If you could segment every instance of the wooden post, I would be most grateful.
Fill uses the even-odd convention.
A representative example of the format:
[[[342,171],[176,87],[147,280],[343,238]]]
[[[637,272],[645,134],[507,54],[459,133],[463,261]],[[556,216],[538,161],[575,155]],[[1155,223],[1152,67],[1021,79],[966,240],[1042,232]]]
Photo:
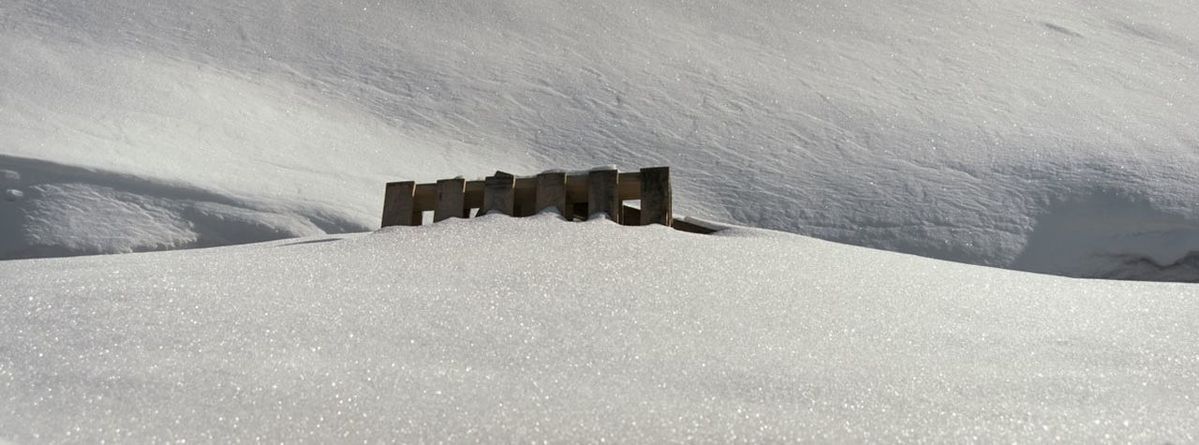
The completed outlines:
[[[561,215],[569,221],[571,215],[567,212],[566,195],[566,174],[563,172],[547,172],[537,175],[536,196],[536,211],[541,212],[548,208],[554,208]]]
[[[588,176],[588,219],[600,213],[606,214],[610,220],[620,223],[621,210],[618,189],[618,170],[595,170],[590,172]]]
[[[536,202],[536,182],[535,178],[517,178],[514,188],[514,211],[513,216],[520,217],[532,216],[537,213]]]
[[[669,174],[669,167],[641,168],[640,217],[640,225],[660,224],[670,227],[672,223],[672,193]]]
[[[411,181],[387,183],[385,190],[385,200],[381,227],[396,226],[417,226],[421,224],[420,212],[416,211],[414,198],[415,188],[415,182]]]
[[[456,178],[452,179],[446,179],[437,181],[437,194],[434,215],[434,222],[439,222],[452,217],[465,218],[468,210],[465,206],[465,189],[466,181],[462,178]]]
[[[641,217],[640,209],[625,205],[622,203],[621,207],[622,209],[622,225],[635,226],[640,225]]]
[[[484,198],[483,206],[480,211],[481,214],[486,214],[494,211],[511,216],[514,214],[515,189],[515,177],[511,175],[498,175],[485,178]]]
[[[579,202],[577,203],[568,203],[569,207],[573,213],[571,217],[567,219],[572,222],[576,218],[583,221],[587,220],[588,214],[588,202]]]

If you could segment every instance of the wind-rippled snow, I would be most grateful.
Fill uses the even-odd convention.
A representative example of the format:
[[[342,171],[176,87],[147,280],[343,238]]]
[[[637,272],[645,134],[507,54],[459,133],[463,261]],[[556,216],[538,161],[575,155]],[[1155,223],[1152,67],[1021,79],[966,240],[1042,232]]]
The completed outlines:
[[[1065,275],[1199,281],[1199,136],[1192,117],[1199,114],[1199,11],[1190,0],[961,2],[952,0],[755,2],[533,1],[464,2],[263,0],[175,1],[11,0],[0,9],[0,168],[27,175],[0,204],[0,225],[21,235],[0,241],[0,257],[182,248],[243,241],[241,227],[254,227],[252,241],[323,231],[365,231],[378,225],[384,182],[482,176],[498,169],[520,174],[614,163],[625,169],[672,165],[679,213],[944,259]],[[173,198],[180,187],[124,187],[119,174],[204,192],[229,211],[193,211],[191,201],[156,212],[133,213],[137,220],[104,219],[114,242],[95,246],[51,230],[65,223],[28,209],[45,204],[36,187],[79,183],[139,195],[91,202],[103,209]],[[60,164],[38,180],[20,165],[30,159]],[[73,218],[115,214],[81,207]]]

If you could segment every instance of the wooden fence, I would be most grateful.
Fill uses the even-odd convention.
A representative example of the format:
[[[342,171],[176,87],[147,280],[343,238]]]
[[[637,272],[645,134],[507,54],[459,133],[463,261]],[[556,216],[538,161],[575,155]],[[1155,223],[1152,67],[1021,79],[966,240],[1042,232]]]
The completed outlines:
[[[598,170],[577,174],[549,172],[530,177],[518,177],[501,171],[483,180],[468,181],[462,178],[445,179],[432,183],[420,184],[410,181],[388,183],[386,187],[382,226],[418,226],[422,224],[425,212],[433,212],[433,222],[455,217],[464,218],[495,212],[517,217],[530,216],[552,207],[568,220],[585,220],[596,214],[605,214],[610,220],[627,225],[661,224],[688,232],[711,233],[713,229],[683,221],[675,221],[672,212],[672,195],[669,167],[653,167],[634,172],[620,172],[616,170]],[[640,209],[622,204],[631,200],[640,200]]]

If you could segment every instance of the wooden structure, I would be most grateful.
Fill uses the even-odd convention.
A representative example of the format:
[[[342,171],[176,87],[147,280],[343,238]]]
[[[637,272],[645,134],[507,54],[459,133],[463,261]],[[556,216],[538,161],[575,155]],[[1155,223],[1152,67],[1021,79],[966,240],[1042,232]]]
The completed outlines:
[[[435,183],[420,184],[410,181],[388,183],[386,187],[382,226],[420,226],[426,212],[432,211],[434,223],[451,218],[464,218],[495,212],[517,217],[530,216],[550,208],[569,220],[584,220],[601,213],[609,219],[625,225],[640,225],[659,224],[694,233],[711,233],[713,229],[683,221],[675,221],[672,212],[672,194],[668,167],[653,167],[634,172],[620,172],[614,169],[592,171],[576,174],[549,172],[530,177],[518,177],[501,171],[483,180],[470,181],[460,178],[439,180]],[[640,209],[624,205],[623,201],[640,200]]]

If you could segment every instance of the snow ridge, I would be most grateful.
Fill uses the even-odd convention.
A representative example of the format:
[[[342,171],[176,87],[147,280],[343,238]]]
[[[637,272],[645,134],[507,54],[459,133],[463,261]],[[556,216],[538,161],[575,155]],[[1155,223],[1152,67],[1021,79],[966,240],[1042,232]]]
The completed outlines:
[[[0,263],[0,401],[0,436],[20,442],[230,442],[253,439],[268,442],[755,442],[1048,442],[1063,438],[1085,442],[1186,443],[1199,438],[1199,309],[1199,288],[1191,285],[1068,279],[930,260],[762,230],[730,229],[715,235],[691,235],[657,226],[627,227],[601,220],[571,224],[546,214],[524,219],[495,215],[410,228],[393,228],[340,240],[322,237],[214,249]]]
[[[23,158],[0,156],[0,185],[5,191],[4,213],[0,213],[0,232],[12,235],[0,239],[0,258],[23,258],[133,252],[227,245],[323,234],[368,230],[345,215],[327,214],[323,208],[293,208],[215,193],[181,184],[160,182],[99,170],[83,169]]]

